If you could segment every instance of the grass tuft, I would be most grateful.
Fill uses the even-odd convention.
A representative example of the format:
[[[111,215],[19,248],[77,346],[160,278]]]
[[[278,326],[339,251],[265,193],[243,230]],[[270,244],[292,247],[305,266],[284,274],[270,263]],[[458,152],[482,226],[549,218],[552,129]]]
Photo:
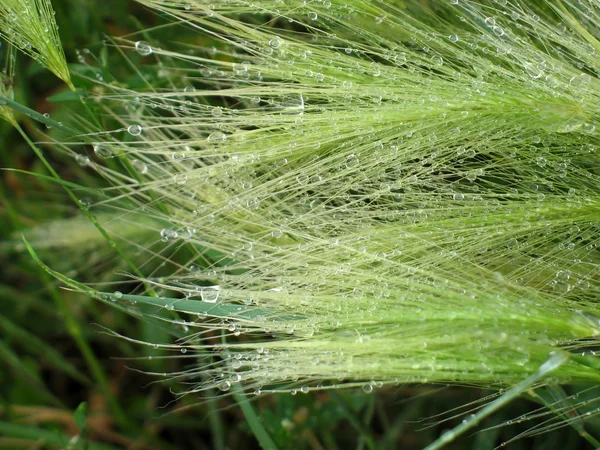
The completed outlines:
[[[3,0],[0,6],[0,25],[1,37],[9,44],[27,54],[52,72],[69,86],[73,87],[58,30],[52,6],[49,0]]]
[[[109,185],[83,211],[133,272],[124,278],[142,291],[101,293],[50,271],[68,285],[176,330],[180,339],[161,347],[195,358],[195,364],[172,374],[191,393],[298,393],[359,386],[367,394],[385,386],[429,383],[460,384],[497,390],[499,397],[431,446],[440,447],[522,393],[569,384],[597,384],[600,378],[596,349],[600,332],[600,253],[598,249],[600,206],[599,136],[600,66],[598,61],[600,10],[596,3],[554,0],[536,3],[522,1],[444,2],[394,1],[245,2],[139,1],[207,39],[207,47],[188,42],[162,44],[149,29],[142,40],[114,40],[129,69],[82,79],[93,86],[86,95],[93,121],[79,119],[73,128],[87,132],[56,144],[87,171],[99,174]],[[69,84],[56,48],[53,59],[29,38],[46,65]],[[83,225],[69,242],[50,241],[67,247],[89,238]],[[249,423],[264,440],[270,437],[245,408]],[[543,401],[566,424],[564,408]]]

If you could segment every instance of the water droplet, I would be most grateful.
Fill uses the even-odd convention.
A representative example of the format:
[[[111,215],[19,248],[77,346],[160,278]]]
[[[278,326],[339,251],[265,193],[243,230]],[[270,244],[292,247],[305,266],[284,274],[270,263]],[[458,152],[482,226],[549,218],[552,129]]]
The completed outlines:
[[[174,178],[175,183],[179,185],[183,185],[188,181],[188,177],[186,173],[179,173],[175,175]]]
[[[231,386],[231,383],[228,381],[222,381],[218,386],[218,387],[221,391],[225,392],[229,390]]]
[[[495,26],[496,23],[495,18],[491,17],[487,17],[484,19],[484,23],[489,27],[491,27]]]
[[[534,79],[538,79],[542,77],[543,75],[543,71],[533,65],[533,64],[527,63],[524,65],[526,72],[530,77]]]
[[[144,162],[137,159],[132,160],[132,165],[140,174],[145,175],[148,171],[148,167]]]
[[[110,158],[113,154],[110,148],[99,143],[97,143],[93,145],[94,154],[95,153],[99,158],[103,159]]]
[[[77,164],[83,167],[87,166],[91,163],[90,159],[87,155],[81,154],[77,154],[75,157]]]
[[[442,66],[444,61],[442,57],[437,55],[433,55],[431,59],[433,63],[437,66]]]
[[[362,386],[362,390],[366,393],[369,393],[373,392],[373,385],[368,383]]]
[[[278,37],[276,36],[269,40],[269,46],[275,49],[279,48],[282,44],[282,40]]]
[[[142,132],[143,130],[141,126],[137,124],[132,124],[134,125],[130,125],[127,129],[128,133],[133,136],[139,136]]]
[[[137,53],[143,56],[148,56],[152,54],[153,50],[149,43],[148,43],[144,41],[137,41],[135,44],[135,49]]]
[[[596,128],[594,125],[587,123],[583,125],[583,131],[587,133],[594,133],[594,132]]]
[[[211,286],[209,287],[203,287],[200,292],[201,298],[204,302],[211,303],[216,303],[218,300],[220,292],[220,287],[218,286]]]
[[[359,163],[360,162],[358,157],[354,154],[351,154],[346,157],[345,164],[347,168],[354,167],[358,165]]]
[[[493,32],[496,36],[501,37],[505,34],[504,30],[499,26],[494,26],[492,29]]]
[[[455,43],[459,41],[459,39],[458,35],[454,34],[452,36],[451,34],[448,38],[450,41]]]
[[[178,232],[174,230],[165,228],[160,231],[161,241],[166,242],[173,239],[177,239],[179,236]]]
[[[310,11],[307,15],[310,20],[314,21],[318,19],[318,16],[316,12]]]
[[[123,296],[122,292],[118,291],[115,291],[114,294],[113,294],[116,299],[121,299]]]
[[[210,142],[220,143],[225,141],[227,137],[225,133],[218,131],[212,133],[207,137],[207,141]]]

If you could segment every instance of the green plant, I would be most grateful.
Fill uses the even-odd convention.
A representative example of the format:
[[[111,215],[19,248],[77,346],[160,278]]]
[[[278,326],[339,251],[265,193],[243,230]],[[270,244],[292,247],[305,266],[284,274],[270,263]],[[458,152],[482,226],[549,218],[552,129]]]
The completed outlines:
[[[517,1],[357,2],[259,2],[140,1],[210,39],[213,46],[199,47],[187,42],[164,45],[148,29],[143,40],[115,40],[131,70],[113,73],[91,55],[83,57],[78,71],[90,116],[63,127],[68,136],[54,144],[89,170],[98,171],[112,186],[83,208],[126,261],[140,292],[99,292],[54,272],[65,284],[172,327],[179,340],[161,346],[197,358],[197,365],[171,376],[190,385],[185,394],[211,390],[298,393],[356,386],[364,390],[409,383],[459,383],[507,391],[484,414],[531,388],[548,387],[555,400],[537,399],[594,444],[578,421],[599,411],[556,394],[564,383],[596,384],[600,376],[593,348],[600,330],[597,244],[600,214],[598,160],[598,2],[546,1],[531,5]],[[476,424],[481,416],[476,415],[456,432]],[[65,81],[63,69],[46,64]],[[127,232],[113,224],[128,223]]]

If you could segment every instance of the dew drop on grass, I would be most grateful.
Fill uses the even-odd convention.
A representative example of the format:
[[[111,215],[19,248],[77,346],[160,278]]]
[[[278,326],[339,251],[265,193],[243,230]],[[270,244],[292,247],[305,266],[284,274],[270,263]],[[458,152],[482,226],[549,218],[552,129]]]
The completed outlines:
[[[504,31],[501,27],[497,26],[494,26],[492,29],[493,33],[497,36],[500,37],[504,36],[505,32]]]
[[[132,165],[141,175],[147,174],[148,170],[148,168],[146,164],[142,161],[135,159],[132,161]]]
[[[169,240],[177,239],[179,236],[178,232],[174,230],[165,228],[160,231],[161,241],[166,242],[171,241]]]
[[[368,383],[362,386],[362,388],[363,392],[368,393],[372,393],[373,391],[373,385]]]
[[[297,98],[290,99],[286,101],[282,104],[283,109],[282,114],[303,114],[305,106],[304,99],[302,95]]]
[[[296,179],[299,184],[304,185],[308,183],[309,179],[310,178],[306,175],[304,174],[300,174],[296,176]]]
[[[216,303],[218,300],[220,294],[220,290],[219,286],[212,286],[210,287],[203,287],[200,292],[201,298],[204,302],[211,303]]]
[[[401,53],[393,56],[392,61],[393,59],[394,64],[401,66],[407,63],[407,61],[408,61],[405,53]]]
[[[209,142],[220,143],[225,141],[227,137],[225,133],[218,131],[212,133],[207,137],[207,141]]]
[[[491,17],[487,17],[484,19],[484,23],[489,27],[491,27],[495,26],[496,23],[495,18]]]
[[[187,181],[188,179],[187,174],[183,173],[179,173],[174,176],[174,180],[177,185],[184,185]]]
[[[97,143],[93,145],[94,154],[95,153],[98,157],[99,158],[103,159],[110,158],[112,155],[112,151],[107,147],[99,143]]]
[[[544,73],[543,72],[543,71],[536,67],[532,64],[527,63],[525,66],[526,73],[532,78],[534,79],[538,79],[542,77]]]
[[[219,390],[225,392],[229,390],[231,386],[231,383],[228,381],[222,381],[218,386]]]
[[[211,113],[213,117],[220,117],[223,115],[223,111],[222,108],[218,107],[216,107],[212,109]]]
[[[307,15],[310,21],[316,21],[318,18],[318,14],[315,12],[310,11]]]
[[[437,55],[433,55],[431,59],[433,63],[437,66],[442,66],[444,61],[442,57]]]
[[[359,162],[359,158],[354,154],[351,154],[346,157],[345,166],[348,168],[354,167],[358,165],[360,161]]]
[[[281,48],[282,42],[280,38],[276,36],[269,40],[269,46],[275,49]]]
[[[139,136],[142,132],[143,131],[142,127],[138,124],[132,124],[134,125],[130,125],[127,129],[128,133],[133,136]]]
[[[83,167],[88,166],[91,162],[88,156],[83,154],[77,154],[75,157],[77,164]]]
[[[450,41],[455,43],[459,41],[459,39],[458,35],[454,34],[452,36],[451,34],[448,38]]]
[[[115,291],[114,294],[113,294],[116,299],[121,299],[123,296],[122,292],[118,291]]]
[[[153,53],[153,49],[150,44],[144,41],[137,41],[135,44],[135,49],[137,53],[143,56],[148,56],[152,54]]]
[[[243,76],[247,74],[249,70],[249,64],[251,63],[242,62],[242,63],[233,65],[233,71],[235,75],[239,76]]]
[[[583,126],[583,131],[587,133],[594,133],[594,132],[596,128],[594,125],[587,123]]]

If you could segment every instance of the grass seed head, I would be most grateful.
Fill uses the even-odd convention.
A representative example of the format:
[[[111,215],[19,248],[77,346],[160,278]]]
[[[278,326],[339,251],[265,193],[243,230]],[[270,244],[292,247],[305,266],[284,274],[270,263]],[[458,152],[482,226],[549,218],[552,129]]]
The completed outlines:
[[[27,54],[56,75],[71,87],[73,86],[70,77],[55,18],[55,13],[49,0],[3,0],[0,4],[0,35],[6,42]]]
[[[401,2],[339,1],[281,3],[141,1],[208,35],[215,46],[168,50],[153,42],[119,41],[156,74],[143,79],[147,88],[132,90],[121,84],[104,83],[94,99],[117,125],[112,132],[95,135],[94,153],[99,159],[123,161],[129,172],[120,173],[111,165],[93,165],[114,185],[112,198],[93,205],[124,217],[142,215],[138,248],[143,252],[146,281],[166,295],[157,301],[166,311],[183,313],[185,319],[164,318],[188,333],[170,349],[220,357],[174,376],[192,383],[191,393],[217,387],[226,392],[235,382],[254,392],[364,385],[366,392],[384,384],[446,382],[492,387],[513,385],[539,370],[553,350],[580,351],[596,344],[600,328],[598,307],[600,254],[597,247],[600,209],[597,145],[599,93],[596,24],[600,19],[598,9],[581,2],[549,1],[536,8],[527,2]],[[594,367],[573,359],[552,372],[558,381],[598,382],[600,375]],[[229,338],[223,343],[202,339],[217,332]]]

